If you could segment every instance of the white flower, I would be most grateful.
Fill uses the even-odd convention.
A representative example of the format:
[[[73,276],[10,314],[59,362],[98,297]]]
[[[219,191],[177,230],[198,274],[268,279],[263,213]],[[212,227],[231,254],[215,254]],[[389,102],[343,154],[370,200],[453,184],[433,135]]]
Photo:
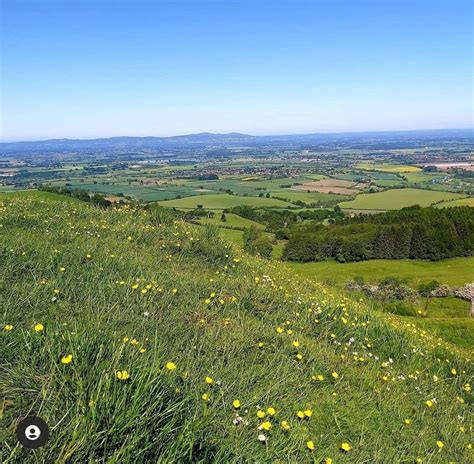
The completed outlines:
[[[146,311],[142,314],[147,317],[148,315],[149,317],[149,312],[147,311]]]
[[[264,434],[259,434],[258,436],[258,440],[261,442],[266,442],[267,438]]]

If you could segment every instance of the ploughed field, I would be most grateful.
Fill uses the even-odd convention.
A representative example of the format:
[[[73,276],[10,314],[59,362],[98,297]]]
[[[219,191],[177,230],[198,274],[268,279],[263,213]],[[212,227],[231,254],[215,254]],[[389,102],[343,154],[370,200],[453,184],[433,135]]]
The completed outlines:
[[[284,265],[247,256],[221,237],[215,227],[193,225],[168,219],[158,211],[148,212],[128,206],[102,211],[84,203],[48,198],[0,197],[0,306],[2,310],[0,387],[3,397],[0,431],[2,462],[225,462],[414,462],[417,458],[429,463],[472,462],[472,355],[417,327],[374,311],[363,301],[352,301],[332,289],[292,275]],[[47,421],[51,431],[48,445],[32,453],[17,445],[13,432],[19,417],[37,413]]]

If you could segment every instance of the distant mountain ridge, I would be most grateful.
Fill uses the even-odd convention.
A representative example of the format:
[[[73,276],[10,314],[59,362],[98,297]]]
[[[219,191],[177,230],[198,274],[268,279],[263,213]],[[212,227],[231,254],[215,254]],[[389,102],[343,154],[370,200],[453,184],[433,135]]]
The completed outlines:
[[[234,132],[224,134],[204,132],[200,133],[165,137],[145,136],[118,136],[107,138],[85,139],[51,139],[35,141],[28,141],[6,142],[0,143],[0,154],[11,154],[15,153],[95,151],[101,150],[108,151],[115,150],[120,151],[129,150],[158,149],[212,145],[212,144],[234,146],[244,143],[251,145],[257,145],[271,143],[306,144],[315,143],[333,146],[337,144],[352,145],[362,143],[368,143],[372,144],[377,141],[383,144],[390,142],[395,143],[412,143],[416,140],[417,145],[427,144],[431,140],[464,140],[468,142],[474,142],[474,134],[473,129],[447,129],[445,130],[426,130],[404,131],[330,133],[293,134],[283,135],[262,135],[258,136]]]

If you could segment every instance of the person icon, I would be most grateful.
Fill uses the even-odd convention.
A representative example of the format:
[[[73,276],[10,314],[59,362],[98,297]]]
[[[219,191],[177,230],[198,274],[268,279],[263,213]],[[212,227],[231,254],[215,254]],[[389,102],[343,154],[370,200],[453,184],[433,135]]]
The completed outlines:
[[[23,447],[30,449],[35,449],[44,445],[48,438],[49,430],[45,421],[37,416],[28,416],[20,421],[16,429],[16,436]]]

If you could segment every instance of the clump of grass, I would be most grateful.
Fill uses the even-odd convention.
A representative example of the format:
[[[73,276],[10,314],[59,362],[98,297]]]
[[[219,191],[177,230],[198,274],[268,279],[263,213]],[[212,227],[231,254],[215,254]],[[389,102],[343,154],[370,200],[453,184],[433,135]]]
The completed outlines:
[[[249,257],[222,240],[215,229],[194,226],[169,218],[153,219],[148,212],[127,206],[106,212],[86,205],[8,198],[0,205],[0,306],[2,310],[0,389],[4,398],[1,416],[2,462],[243,462],[322,462],[329,457],[335,462],[414,462],[417,457],[430,462],[468,462],[472,457],[469,436],[471,429],[470,354],[392,316],[375,313],[362,301],[350,301],[328,288],[294,277],[280,264]],[[46,419],[52,431],[47,445],[33,453],[18,446],[13,433],[18,418],[33,413]]]

